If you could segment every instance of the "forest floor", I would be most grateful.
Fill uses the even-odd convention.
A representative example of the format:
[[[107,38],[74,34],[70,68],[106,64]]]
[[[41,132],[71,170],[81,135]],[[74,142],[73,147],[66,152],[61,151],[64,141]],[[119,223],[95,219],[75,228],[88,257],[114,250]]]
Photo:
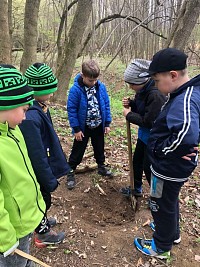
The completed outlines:
[[[129,185],[129,170],[125,123],[122,118],[114,118],[112,125],[112,131],[109,137],[106,138],[106,155],[107,163],[112,169],[115,176],[111,179],[105,179],[98,175],[96,170],[76,174],[77,187],[70,192],[66,187],[66,178],[62,177],[58,188],[52,195],[53,203],[48,215],[56,218],[58,223],[54,231],[64,231],[66,235],[64,242],[58,245],[45,248],[39,249],[32,245],[31,254],[42,260],[53,267],[60,267],[64,266],[75,267],[159,267],[169,266],[174,267],[195,267],[200,266],[200,180],[199,175],[200,171],[200,167],[197,167],[193,175],[181,190],[180,199],[181,227],[181,234],[182,240],[180,244],[173,247],[171,259],[166,262],[154,258],[150,258],[137,251],[133,244],[133,239],[137,236],[149,238],[152,236],[152,232],[147,222],[152,220],[150,211],[147,204],[149,193],[149,187],[145,179],[143,189],[144,193],[142,197],[138,199],[136,212],[131,206],[130,200],[125,197],[119,192],[120,188]],[[69,155],[73,140],[70,131],[66,116],[60,113],[61,107],[53,106],[54,112],[53,120],[61,141],[65,154]],[[80,167],[96,163],[92,156],[83,160]],[[103,189],[105,195],[101,193],[97,186],[97,184]],[[89,144],[86,154],[93,150]],[[137,137],[133,134],[133,143]],[[177,165],[174,161],[174,169]]]

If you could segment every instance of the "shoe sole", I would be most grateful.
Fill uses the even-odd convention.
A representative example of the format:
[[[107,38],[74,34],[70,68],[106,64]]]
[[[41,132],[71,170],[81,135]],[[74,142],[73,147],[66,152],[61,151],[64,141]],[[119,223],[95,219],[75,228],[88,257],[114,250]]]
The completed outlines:
[[[49,245],[54,245],[59,244],[63,241],[62,240],[60,241],[55,243],[49,242],[43,242],[35,241],[34,243],[36,247],[41,248],[47,247]]]
[[[168,257],[167,256],[159,255],[151,255],[146,253],[141,249],[137,247],[135,243],[134,244],[135,246],[137,250],[138,250],[145,255],[152,257],[155,257],[161,259],[167,259]]]

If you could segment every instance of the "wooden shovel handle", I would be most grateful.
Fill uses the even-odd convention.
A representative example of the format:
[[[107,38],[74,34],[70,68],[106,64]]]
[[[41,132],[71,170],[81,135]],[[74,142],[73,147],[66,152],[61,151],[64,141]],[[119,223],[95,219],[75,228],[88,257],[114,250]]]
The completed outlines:
[[[130,183],[131,193],[134,188],[134,180],[133,165],[132,150],[131,134],[131,130],[130,123],[126,120],[127,135],[128,147],[129,164],[130,174]]]

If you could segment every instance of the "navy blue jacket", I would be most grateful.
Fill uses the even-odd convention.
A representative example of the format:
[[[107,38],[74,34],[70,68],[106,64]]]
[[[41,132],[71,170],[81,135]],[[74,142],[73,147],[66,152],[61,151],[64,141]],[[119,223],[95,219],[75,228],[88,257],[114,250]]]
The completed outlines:
[[[192,158],[191,162],[182,158],[182,157],[193,152],[194,152],[193,147],[198,146],[200,139],[200,74],[180,87],[172,93],[170,95],[169,99],[164,106],[161,112],[157,118],[152,128],[148,144],[148,149],[151,165],[152,163],[151,169],[154,175],[162,179],[180,182],[186,181],[193,171],[197,164],[197,156]]]
[[[57,179],[65,175],[71,170],[67,162],[61,146],[57,135],[54,129],[49,111],[48,110],[47,114],[43,112],[42,107],[35,100],[33,106],[28,110],[26,114],[26,118],[20,126],[22,132],[27,146],[29,156],[37,179],[41,187],[41,190],[48,192],[52,192],[57,188],[58,184]]]
[[[138,138],[144,142],[146,145],[150,134],[150,130],[152,127],[154,121],[158,115],[160,111],[162,106],[165,102],[166,101],[166,97],[155,87],[155,85],[154,81],[150,79],[139,92],[137,92],[134,99],[130,101],[131,112],[127,113],[126,119],[130,122],[139,126],[138,134]]]
[[[67,104],[68,117],[71,128],[72,126],[73,132],[77,132],[76,133],[80,131],[84,132],[86,123],[87,113],[87,97],[85,89],[85,85],[83,84],[82,79],[80,74],[79,74],[75,77],[74,84],[71,88],[70,87]],[[101,114],[102,119],[103,131],[105,127],[108,127],[111,122],[110,104],[108,95],[104,84],[98,80],[96,84],[97,93],[97,97]]]

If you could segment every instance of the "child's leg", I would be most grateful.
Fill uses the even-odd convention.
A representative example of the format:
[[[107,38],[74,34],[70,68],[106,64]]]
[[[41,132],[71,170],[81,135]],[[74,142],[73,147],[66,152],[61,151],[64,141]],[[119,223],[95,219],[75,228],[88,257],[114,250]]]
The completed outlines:
[[[0,255],[0,267],[9,267],[13,266],[20,267],[26,267],[31,266],[30,264],[31,262],[24,258],[16,254],[12,255],[10,255],[4,258],[3,255]],[[29,251],[30,245],[31,236],[30,234],[24,237],[19,240],[19,244],[18,249],[23,250],[21,251],[28,253],[29,255]]]
[[[77,166],[81,163],[85,150],[86,149],[89,138],[88,130],[86,129],[84,133],[84,137],[83,137],[82,141],[77,141],[75,138],[74,141],[71,153],[69,159],[69,164],[72,169],[75,170]]]
[[[134,186],[137,188],[141,187],[142,185],[143,166],[144,154],[144,148],[145,144],[139,139],[137,139],[137,141],[134,154],[133,157],[133,162],[134,180]]]
[[[156,226],[154,231],[153,237],[155,241],[156,247],[164,251],[170,251],[173,243],[173,242],[177,237],[177,222],[178,212],[177,207],[179,193],[181,188],[184,183],[182,182],[179,183],[160,179],[152,175],[151,188],[151,195],[150,206],[151,212]]]
[[[147,182],[149,183],[150,186],[151,184],[151,173],[150,164],[147,152],[147,146],[145,143],[144,150],[144,156],[143,167]]]
[[[102,125],[100,125],[100,126],[94,129],[90,130],[91,139],[92,147],[93,145],[94,155],[95,160],[96,158],[96,163],[99,165],[103,165],[105,161],[104,148],[104,133],[102,127]]]

